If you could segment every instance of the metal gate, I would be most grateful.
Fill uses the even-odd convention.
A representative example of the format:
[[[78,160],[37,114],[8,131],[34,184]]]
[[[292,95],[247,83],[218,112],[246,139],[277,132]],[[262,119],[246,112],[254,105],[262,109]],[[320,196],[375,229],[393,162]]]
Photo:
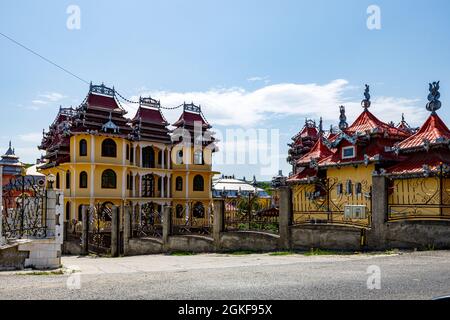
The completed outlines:
[[[33,238],[45,238],[47,229],[46,224],[47,195],[44,179],[28,176],[19,176],[11,179],[3,188],[2,193],[2,212],[1,216],[3,223],[3,236],[10,239]]]
[[[89,211],[88,244],[88,248],[89,252],[97,254],[111,254],[112,211],[112,203],[106,203],[100,204],[100,203],[92,207],[90,207]]]

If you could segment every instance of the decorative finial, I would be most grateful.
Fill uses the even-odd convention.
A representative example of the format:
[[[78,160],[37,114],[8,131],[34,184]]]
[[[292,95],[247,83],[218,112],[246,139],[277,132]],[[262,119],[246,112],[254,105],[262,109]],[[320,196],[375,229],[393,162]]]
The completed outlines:
[[[439,101],[440,95],[439,88],[440,90],[440,81],[438,81],[429,84],[429,88],[430,94],[428,95],[428,99],[429,103],[427,103],[426,108],[429,111],[433,113],[431,114],[435,114],[437,110],[441,108],[441,102]]]
[[[345,114],[345,108],[344,106],[340,106],[340,117],[339,128],[342,132],[343,131],[348,128],[348,123],[346,122],[347,118]]]
[[[370,86],[366,84],[365,83],[365,88],[364,95],[365,99],[361,102],[362,107],[366,110],[371,106],[371,102],[370,99],[371,99],[370,92]]]
[[[323,121],[322,117],[320,117],[319,124],[319,134],[322,134],[323,132]]]

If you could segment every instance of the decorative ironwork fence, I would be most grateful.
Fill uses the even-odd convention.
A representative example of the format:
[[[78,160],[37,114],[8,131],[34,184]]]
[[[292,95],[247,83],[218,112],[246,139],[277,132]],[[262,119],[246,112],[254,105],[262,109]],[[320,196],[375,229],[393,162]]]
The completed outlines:
[[[277,208],[272,208],[268,205],[260,200],[257,196],[249,194],[251,195],[234,198],[225,198],[225,210],[224,214],[225,230],[230,231],[259,231],[277,234],[279,231],[279,212]]]
[[[174,211],[172,214],[172,234],[176,234],[180,235],[187,234],[195,234],[208,236],[212,233],[213,221],[213,217],[212,210],[211,206],[206,207],[200,202],[190,202],[187,206],[179,204],[175,206]]]
[[[162,238],[162,212],[159,212],[155,204],[151,202],[140,206],[135,206],[136,214],[134,216],[132,224],[132,236],[136,238],[145,237],[151,237]]]
[[[111,233],[112,211],[112,203],[106,203],[100,204],[100,203],[92,207],[90,207],[88,211],[89,215],[89,224],[88,245],[89,251],[99,254],[109,254],[111,250]]]
[[[390,180],[388,191],[389,198],[388,217],[389,221],[402,220],[450,220],[450,178],[445,175],[439,175],[435,176],[406,179],[398,179]]]
[[[350,180],[342,182],[335,178],[329,178],[320,180],[314,183],[301,185],[296,188],[293,195],[293,225],[310,224],[339,224],[350,225],[358,227],[369,227],[371,220],[371,201],[372,187],[367,181],[363,181],[354,183]],[[356,205],[362,214],[357,217],[346,211],[346,206],[349,211]]]
[[[2,199],[2,213],[1,217],[3,220],[3,236],[10,239],[31,238],[45,238],[47,229],[46,224],[47,194],[44,180],[33,177],[28,177],[23,176],[11,179],[7,185],[3,186]]]

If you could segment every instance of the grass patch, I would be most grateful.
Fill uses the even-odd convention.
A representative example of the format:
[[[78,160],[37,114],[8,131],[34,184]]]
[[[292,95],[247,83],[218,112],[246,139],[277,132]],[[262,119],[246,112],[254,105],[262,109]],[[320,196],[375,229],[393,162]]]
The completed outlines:
[[[173,251],[175,252],[170,252],[169,255],[174,256],[191,256],[196,254],[194,252],[180,251]]]
[[[35,276],[46,276],[59,275],[63,275],[65,274],[64,270],[60,269],[59,270],[49,271],[38,271],[22,273],[18,273],[17,275]]]
[[[312,248],[309,252],[305,252],[304,255],[307,256],[313,256],[332,255],[346,255],[355,254],[353,253],[346,252],[340,251],[334,251],[330,250],[316,249]]]
[[[294,255],[298,253],[294,251],[281,251],[279,252],[273,252],[268,254],[271,256],[283,256]]]

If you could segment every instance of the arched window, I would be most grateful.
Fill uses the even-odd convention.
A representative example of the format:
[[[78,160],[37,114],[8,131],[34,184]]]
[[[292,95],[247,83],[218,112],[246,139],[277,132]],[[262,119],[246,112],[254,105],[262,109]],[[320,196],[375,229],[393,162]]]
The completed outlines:
[[[130,147],[127,143],[126,148],[126,160],[129,160],[130,158]]]
[[[205,218],[205,209],[202,203],[201,202],[197,202],[194,206],[193,211],[193,217],[196,218]]]
[[[146,147],[142,149],[142,158],[143,164],[141,165],[145,168],[154,168],[155,166],[155,152],[153,148],[154,147]]]
[[[202,176],[201,175],[197,175],[194,177],[193,186],[194,191],[204,191],[204,180]]]
[[[84,139],[82,139],[79,143],[79,155],[82,156],[87,156],[87,141]]]
[[[179,219],[183,218],[184,217],[183,212],[184,214],[184,209],[182,205],[178,204],[176,207],[176,218]]]
[[[78,210],[78,221],[82,221],[83,219],[82,215],[83,211],[83,206],[85,205],[79,205]]]
[[[162,165],[162,157],[163,151],[161,150],[159,151],[158,152],[158,165]]]
[[[102,143],[102,157],[109,157],[113,158],[117,157],[117,147],[115,142],[111,139],[105,139]]]
[[[204,164],[203,159],[203,154],[202,150],[198,150],[194,152],[194,164],[198,165],[202,165]]]
[[[71,187],[71,175],[70,171],[67,171],[66,174],[66,189],[70,189]]]
[[[71,210],[71,206],[70,202],[67,202],[66,205],[66,221],[70,221]]]
[[[355,188],[356,193],[357,195],[361,195],[362,193],[362,184],[360,183],[356,183]]]
[[[81,189],[86,189],[88,186],[88,177],[87,173],[83,171],[83,172],[80,173],[80,178],[79,176],[80,182],[79,180],[79,185]]]
[[[158,191],[161,191],[162,187],[162,179],[164,178],[160,177],[159,176],[157,184],[158,188]]]
[[[179,165],[183,164],[183,152],[184,151],[181,150],[177,151],[176,156],[176,164]]]
[[[176,180],[176,191],[183,191],[183,181],[182,177],[177,177]]]
[[[60,189],[60,175],[61,174],[57,173],[56,178],[56,189]]]
[[[116,174],[113,170],[109,169],[106,169],[102,174],[102,188],[105,189],[116,189],[117,185],[117,179]]]
[[[352,195],[353,193],[353,185],[351,180],[347,180],[346,185],[346,192],[348,195]]]
[[[149,174],[142,177],[142,196],[145,197],[149,197],[151,198],[155,196],[155,180],[153,175]]]

